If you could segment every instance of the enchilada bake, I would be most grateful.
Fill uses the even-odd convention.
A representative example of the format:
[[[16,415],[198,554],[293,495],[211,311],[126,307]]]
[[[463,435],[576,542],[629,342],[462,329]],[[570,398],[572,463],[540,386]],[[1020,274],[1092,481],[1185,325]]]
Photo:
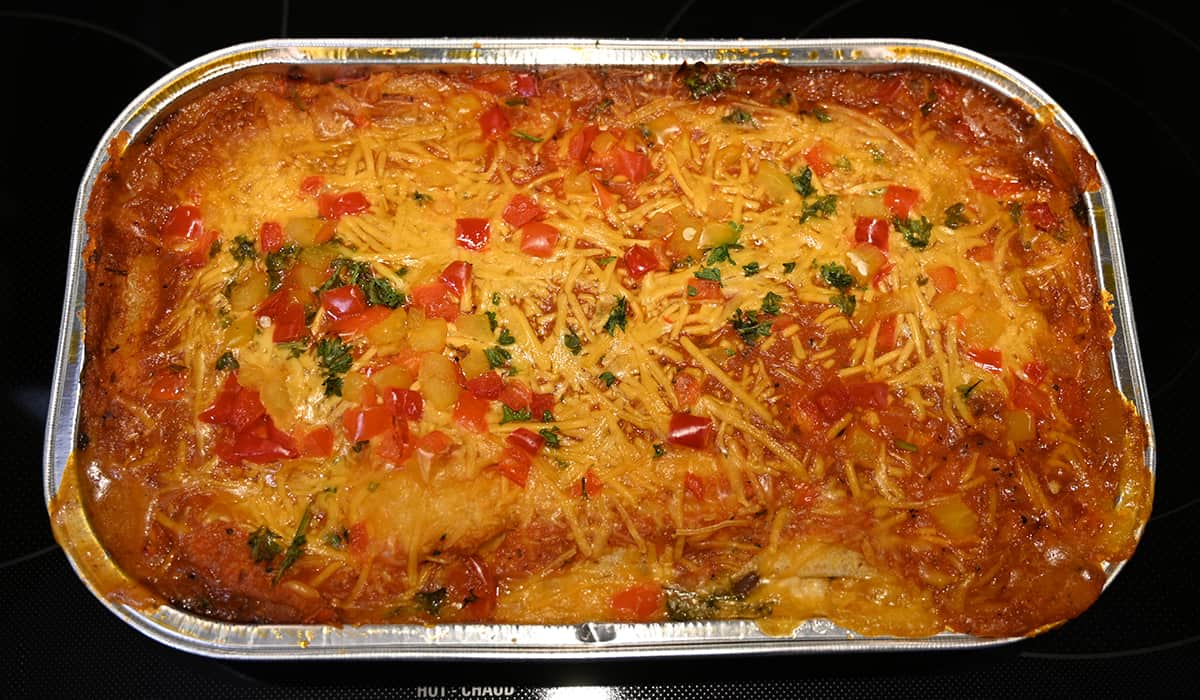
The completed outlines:
[[[1097,279],[1084,192],[1099,186],[1094,161],[1077,141],[1018,105],[960,77],[917,69],[873,72],[692,64],[676,68],[350,69],[330,79],[263,71],[223,82],[167,116],[136,143],[115,142],[87,212],[86,359],[75,466],[92,526],[114,562],[170,605],[216,620],[277,623],[656,622],[749,618],[774,635],[821,616],[864,635],[1029,635],[1077,615],[1098,597],[1110,567],[1130,557],[1150,507],[1145,426],[1110,377],[1111,306]]]

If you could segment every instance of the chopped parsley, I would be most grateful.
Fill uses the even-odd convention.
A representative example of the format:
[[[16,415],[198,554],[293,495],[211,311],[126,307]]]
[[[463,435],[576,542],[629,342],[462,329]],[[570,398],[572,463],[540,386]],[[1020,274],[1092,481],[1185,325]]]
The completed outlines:
[[[965,207],[964,203],[960,202],[952,205],[944,211],[944,225],[952,229],[956,229],[969,223],[969,220],[965,214]]]
[[[572,331],[563,335],[563,343],[566,348],[576,355],[580,354],[582,350],[582,340]]]
[[[440,615],[440,609],[445,602],[448,596],[447,588],[443,587],[432,591],[419,591],[413,595],[414,603],[420,607],[426,613],[436,617]]]
[[[868,152],[871,157],[873,162],[878,163],[884,162],[886,158],[885,152],[878,145],[872,144],[868,148]]]
[[[271,562],[282,550],[281,536],[264,525],[257,528],[249,537],[247,542],[250,548],[252,558],[255,563]]]
[[[215,239],[211,245],[209,249],[208,256],[210,259],[215,257],[221,251],[222,244],[220,239]]]
[[[498,306],[501,301],[501,297],[499,292],[494,292],[491,297],[491,303]]]
[[[828,123],[834,120],[832,118],[823,108],[817,107],[812,110],[813,115],[820,123]]]
[[[349,533],[344,527],[339,531],[327,532],[322,539],[326,545],[334,549],[342,550],[349,541]]]
[[[512,135],[524,140],[535,143],[539,143],[545,140],[541,137],[535,136],[519,130],[513,130]]]
[[[969,385],[961,385],[957,387],[959,392],[964,399],[969,397],[974,390],[984,380],[980,379]]]
[[[553,428],[543,428],[538,431],[538,433],[545,441],[545,445],[552,449],[559,449],[561,446],[561,442],[558,429],[557,427]]]
[[[665,455],[666,451],[665,446],[661,443],[657,443],[653,445],[653,457],[657,459]]]
[[[917,452],[918,448],[915,444],[901,440],[897,439],[893,441],[895,446],[896,447],[901,450],[909,452]]]
[[[913,248],[923,249],[929,245],[932,225],[923,215],[919,220],[911,218],[903,220],[897,217],[893,218],[892,222],[897,231],[902,234],[905,241]]]
[[[529,422],[532,418],[530,410],[527,408],[516,411],[504,404],[501,404],[502,408],[502,416],[500,424],[504,424],[512,422]]]
[[[432,200],[432,197],[419,191],[413,191],[411,196],[413,200],[420,204],[427,202]]]
[[[349,285],[356,285],[363,291],[370,305],[380,305],[390,308],[396,308],[405,302],[405,295],[397,291],[386,278],[376,277],[369,263],[345,258],[337,258],[330,263],[333,273],[329,279],[318,288],[317,293]]]
[[[752,262],[742,266],[744,272],[744,276],[748,277],[756,275],[761,271],[760,264],[757,262]]]
[[[735,242],[720,245],[710,249],[706,261],[708,265],[713,265],[724,262],[735,265],[737,264],[728,251],[742,249],[743,246]]]
[[[698,295],[699,291],[695,286],[691,285],[687,285],[686,290],[686,295],[689,297],[694,297]]]
[[[793,272],[796,266],[796,262],[785,262],[782,266],[785,274],[789,274]]]
[[[736,107],[721,119],[723,122],[736,125],[748,125],[757,129],[758,124],[752,114],[739,107]]]
[[[721,274],[719,269],[714,267],[705,267],[694,273],[694,278],[717,282],[719,285],[721,282]]]
[[[517,341],[507,328],[501,329],[497,341],[500,345],[505,346],[514,344]]]
[[[511,353],[505,349],[499,346],[493,346],[484,350],[485,357],[487,358],[490,367],[494,369],[504,367],[511,359]]]
[[[311,517],[311,500],[306,506],[293,537],[283,556],[282,560],[273,580],[273,584],[278,583],[283,573],[295,563],[303,554],[307,540],[306,533],[308,529]]]
[[[254,241],[245,235],[237,235],[234,240],[230,251],[235,260],[240,263],[257,258]]]
[[[616,301],[604,325],[604,330],[611,336],[615,334],[615,329],[620,328],[623,332],[626,328],[627,322],[627,299],[624,297],[616,297]]]
[[[830,302],[840,310],[845,316],[849,317],[853,315],[856,307],[856,297],[851,294],[842,293],[831,297]]]
[[[279,344],[279,347],[287,349],[289,359],[297,358],[304,354],[308,348],[308,340],[298,340]]]
[[[783,297],[773,292],[767,292],[763,299],[761,307],[763,313],[771,315],[777,315],[780,311],[780,303]]]
[[[1015,224],[1019,224],[1023,213],[1023,207],[1021,203],[1017,202],[1013,202],[1009,204],[1008,209],[1011,221]]]
[[[799,175],[792,175],[790,178],[794,188],[801,196],[806,198],[815,193],[815,188],[812,184],[813,173],[810,167],[806,167]]]
[[[599,379],[604,382],[606,386],[610,387],[617,381],[617,377],[613,373],[609,371],[605,371],[599,375]]]
[[[343,380],[342,375],[349,371],[353,361],[351,353],[351,346],[337,337],[324,337],[318,343],[316,349],[318,363],[325,373],[323,384],[326,396],[341,396]]]
[[[601,267],[605,267],[616,260],[616,256],[610,256],[598,257],[595,262]]]
[[[845,267],[837,263],[827,263],[820,266],[820,274],[823,281],[829,286],[837,289],[843,292],[854,284],[854,277],[847,271]]]
[[[218,359],[215,364],[215,368],[219,371],[234,370],[239,369],[239,363],[232,351],[225,351]]]
[[[299,247],[292,244],[266,255],[266,268],[268,277],[270,292],[278,291],[282,286],[284,276],[294,263],[299,253]]]
[[[707,96],[715,95],[734,86],[735,78],[731,72],[723,70],[716,70],[710,71],[702,62],[684,68],[685,74],[682,81],[692,98],[697,100]]]
[[[745,343],[749,345],[754,345],[758,339],[768,337],[771,330],[771,320],[759,320],[759,313],[755,311],[746,311],[742,309],[737,309],[731,318],[730,323]]]
[[[816,218],[827,219],[831,216],[836,213],[837,196],[832,194],[819,197],[811,202],[806,202],[799,218],[799,223],[804,223],[812,218]]]
[[[489,310],[484,312],[485,316],[488,318],[490,330],[493,332],[498,328],[498,322],[496,312]]]

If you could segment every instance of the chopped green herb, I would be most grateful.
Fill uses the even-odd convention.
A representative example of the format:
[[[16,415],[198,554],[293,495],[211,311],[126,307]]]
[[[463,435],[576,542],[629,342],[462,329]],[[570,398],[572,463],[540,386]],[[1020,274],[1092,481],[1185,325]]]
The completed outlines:
[[[541,417],[541,423],[547,423],[552,422],[555,420],[552,412],[548,410],[544,410]]]
[[[938,101],[938,93],[931,88],[928,92],[926,101],[921,104],[919,108],[920,111],[923,116],[928,116],[932,113],[936,106]]]
[[[484,312],[486,317],[488,318],[490,329],[493,332],[498,328],[498,322],[496,312],[489,310]]]
[[[374,492],[380,487],[380,483],[376,481],[370,481],[367,486],[368,492]]]
[[[215,364],[215,368],[219,371],[234,370],[239,369],[239,363],[232,351],[225,351],[218,359]]]
[[[730,72],[718,69],[710,71],[702,62],[684,68],[685,74],[682,81],[693,99],[699,99],[719,93],[734,86],[736,77]]]
[[[919,220],[910,218],[904,220],[894,217],[892,221],[893,225],[903,236],[905,240],[912,248],[923,249],[929,245],[932,225],[923,215]]]
[[[813,173],[810,167],[806,167],[799,175],[794,175],[790,177],[794,188],[801,196],[806,198],[815,193],[815,188],[812,184]]]
[[[666,454],[666,450],[664,445],[660,443],[653,444],[653,458],[660,458]]]
[[[773,292],[767,292],[763,299],[761,307],[762,312],[771,315],[777,315],[780,311],[780,304],[783,297]]]
[[[297,259],[299,252],[299,247],[292,244],[266,255],[266,266],[270,291],[274,292],[281,288],[284,276]]]
[[[654,134],[645,124],[641,124],[637,127],[639,128],[639,132],[643,139],[649,142],[654,140]]]
[[[596,104],[593,110],[593,114],[599,114],[603,112],[607,111],[613,106],[614,102],[610,97]]]
[[[917,452],[918,448],[916,445],[906,441],[896,439],[893,444],[899,449],[909,452]]]
[[[325,371],[324,387],[326,396],[342,396],[342,374],[348,372],[353,362],[351,351],[351,346],[337,337],[324,337],[318,343],[316,349],[318,364]]]
[[[599,375],[599,379],[604,382],[606,386],[610,387],[617,381],[617,377],[613,373],[609,371],[605,371]]]
[[[829,286],[844,291],[854,284],[854,278],[841,264],[835,263],[827,263],[820,266],[820,275],[823,281]]]
[[[563,336],[563,345],[575,355],[581,354],[582,349],[582,342],[579,336],[577,336],[573,331],[571,331]]]
[[[737,125],[748,125],[757,128],[759,124],[750,113],[740,108],[736,107],[721,119],[723,122]]]
[[[834,296],[829,299],[833,305],[840,309],[843,314],[848,317],[852,316],[856,307],[856,296],[849,294],[842,293]]]
[[[1009,204],[1008,209],[1011,221],[1015,224],[1019,224],[1022,216],[1023,208],[1022,204],[1019,202],[1013,202]]]
[[[885,153],[882,148],[872,143],[868,148],[868,152],[871,157],[873,162],[877,163],[881,163],[885,161]]]
[[[956,229],[969,223],[969,220],[965,214],[965,207],[964,203],[960,202],[949,206],[944,213],[944,225],[952,229]]]
[[[440,616],[440,609],[447,599],[448,593],[447,589],[443,587],[432,591],[419,591],[413,595],[414,603],[424,612],[435,617]]]
[[[756,275],[761,271],[760,264],[757,262],[752,262],[742,266],[744,272],[744,276],[748,277]]]
[[[698,289],[691,285],[687,285],[686,289],[686,293],[688,297],[693,297],[698,295]]]
[[[498,337],[497,341],[500,345],[505,346],[514,344],[517,341],[507,328],[502,329]]]
[[[712,281],[719,283],[721,282],[721,274],[719,269],[714,267],[705,267],[694,273],[694,278]]]
[[[553,428],[543,428],[538,431],[538,433],[545,441],[545,445],[552,449],[559,449],[561,446],[561,442],[558,429],[557,427]]]
[[[782,266],[785,274],[789,274],[793,272],[796,266],[796,262],[785,262]]]
[[[850,160],[847,156],[841,156],[835,161],[834,166],[840,170],[847,171],[852,170],[852,164]]]
[[[234,240],[231,253],[235,260],[240,263],[257,258],[254,241],[245,235],[237,235]]]
[[[772,322],[768,320],[760,321],[758,312],[737,309],[731,318],[730,323],[745,343],[753,346],[759,338],[764,338],[770,335]]]
[[[298,340],[279,344],[279,347],[287,349],[289,359],[297,358],[304,354],[308,348],[308,340]]]
[[[706,261],[708,265],[714,265],[723,262],[736,265],[736,261],[730,256],[729,251],[734,250],[742,249],[743,246],[735,242],[719,245],[709,250],[708,256]]]
[[[509,107],[518,107],[527,105],[527,100],[522,97],[513,97],[505,100],[505,105]]]
[[[539,143],[545,140],[541,137],[535,136],[519,130],[513,130],[512,135],[524,140],[535,143]]]
[[[929,278],[924,275],[919,275],[915,280],[918,286],[924,286],[929,283]]]
[[[344,527],[341,531],[326,532],[322,539],[325,544],[331,548],[339,550],[343,549],[346,544],[349,540],[349,533]]]
[[[980,379],[969,385],[961,385],[957,387],[958,390],[964,399],[969,397],[970,395],[983,380]]]
[[[311,500],[306,506],[298,524],[294,535],[288,547],[284,553],[283,558],[273,580],[273,585],[279,581],[285,571],[293,565],[304,554],[304,547],[307,541],[306,535],[311,517]]]
[[[616,302],[609,315],[604,325],[604,329],[610,336],[614,335],[616,329],[620,328],[623,332],[626,328],[627,322],[627,299],[624,297],[616,297]]]
[[[595,261],[601,268],[605,267],[616,260],[616,256],[610,256],[598,257]]]
[[[380,305],[395,309],[406,301],[405,295],[397,291],[388,280],[375,275],[369,263],[345,258],[336,258],[329,264],[334,273],[317,289],[317,293],[349,285],[356,285],[363,291],[370,305]]]
[[[419,191],[414,191],[411,196],[413,200],[419,203],[424,203],[432,200],[432,197]]]
[[[248,541],[253,561],[257,563],[270,562],[282,551],[281,536],[271,530],[264,525],[259,527],[249,536]]]
[[[484,350],[485,355],[491,368],[500,368],[506,366],[511,359],[511,353],[500,346],[493,346]]]
[[[822,108],[818,107],[812,110],[813,115],[820,123],[828,123],[832,121],[832,117]]]
[[[368,281],[360,285],[366,295],[369,305],[379,305],[394,309],[398,307],[405,302],[405,295],[396,291],[388,280],[378,277],[374,277]]]
[[[810,219],[815,217],[823,219],[827,219],[831,216],[836,213],[837,196],[831,194],[819,197],[811,202],[806,202],[799,218],[799,223],[804,223]]]
[[[220,239],[215,239],[209,248],[208,257],[211,258],[215,257],[220,252],[222,245]]]
[[[501,403],[502,409],[502,416],[500,424],[504,424],[512,422],[528,422],[532,418],[530,410],[527,408],[516,411]]]
[[[494,292],[491,297],[491,303],[498,306],[501,301],[501,297],[499,292]]]

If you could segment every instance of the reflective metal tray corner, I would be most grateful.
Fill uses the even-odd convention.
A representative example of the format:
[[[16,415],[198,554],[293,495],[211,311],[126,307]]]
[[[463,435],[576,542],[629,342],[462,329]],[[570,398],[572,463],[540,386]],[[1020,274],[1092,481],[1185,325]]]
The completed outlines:
[[[238,45],[199,58],[170,72],[132,101],[103,135],[86,170],[76,198],[58,350],[45,436],[44,483],[46,504],[51,506],[75,444],[83,350],[85,214],[91,191],[108,157],[108,144],[124,131],[133,141],[160,116],[209,83],[250,69],[360,65],[501,65],[524,66],[585,65],[662,66],[701,61],[712,64],[774,62],[791,65],[869,70],[905,66],[932,68],[962,75],[1015,99],[1091,147],[1074,121],[1041,89],[1015,70],[971,50],[934,41],[895,39],[740,41],[681,41],[562,39],[274,40]],[[98,566],[120,575],[112,562],[70,561],[82,580],[112,612],[149,637],[175,648],[207,656],[244,659],[375,658],[446,659],[479,658],[506,659],[595,658],[737,654],[778,654],[859,651],[958,649],[998,645],[1015,639],[987,639],[951,633],[916,639],[861,636],[820,619],[805,622],[788,637],[768,637],[749,621],[638,624],[524,625],[376,625],[360,626],[227,624],[204,619],[164,606],[149,613],[101,595],[91,577]],[[1147,423],[1146,462],[1153,474],[1156,457],[1149,398],[1139,351],[1114,199],[1102,167],[1097,163],[1102,187],[1087,195],[1088,218],[1094,231],[1093,248],[1101,284],[1113,296],[1116,328],[1110,358],[1116,383]],[[1122,566],[1116,564],[1109,572],[1109,582]]]

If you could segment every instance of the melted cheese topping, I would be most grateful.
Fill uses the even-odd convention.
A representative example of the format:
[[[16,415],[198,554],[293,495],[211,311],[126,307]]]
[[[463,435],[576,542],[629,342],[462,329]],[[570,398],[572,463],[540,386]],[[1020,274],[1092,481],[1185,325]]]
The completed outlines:
[[[800,76],[771,77],[773,91],[743,89],[697,100],[668,72],[598,74],[579,69],[529,73],[382,72],[345,86],[301,83],[252,88],[254,121],[159,193],[176,207],[194,206],[213,246],[185,271],[146,330],[139,395],[121,405],[141,417],[134,433],[159,483],[142,536],[176,550],[176,566],[208,575],[206,598],[159,568],[150,574],[177,605],[227,618],[390,621],[758,618],[774,632],[821,614],[868,633],[929,634],[949,628],[982,633],[1023,633],[1079,611],[1047,603],[1030,614],[998,585],[1013,570],[1035,583],[1092,591],[1101,564],[1129,555],[1134,530],[1106,545],[1061,532],[1063,520],[1085,511],[1093,523],[1111,522],[1114,480],[1097,479],[1110,438],[1137,455],[1141,427],[1113,390],[1104,437],[1080,425],[1087,411],[1073,354],[1103,358],[1107,340],[1102,303],[1089,292],[1089,233],[1071,216],[1069,194],[1011,165],[997,145],[950,128],[951,96],[979,91],[936,76],[911,77],[940,87],[949,106],[905,110],[803,97]],[[366,264],[359,291],[381,281],[409,297],[398,309],[369,302],[375,322],[339,334],[328,330],[335,260]],[[208,416],[232,383],[257,394],[277,435],[255,434],[296,451],[284,458],[251,457],[236,421]],[[522,250],[534,228],[514,226],[508,208],[524,196],[559,237],[543,256]],[[279,287],[307,316],[299,340],[280,342],[268,295],[272,267]],[[423,296],[456,261],[470,263],[470,282],[440,308]],[[246,562],[216,565],[200,533],[227,534]],[[386,411],[388,390],[416,391],[424,403],[419,420]],[[455,242],[463,219],[486,219],[489,239],[478,249]],[[318,340],[351,347],[349,370],[332,372]],[[200,243],[164,235],[163,271]],[[334,438],[328,455],[303,456],[307,437],[327,428]],[[385,428],[356,434],[353,417],[370,410],[387,412]],[[1075,569],[1021,560],[1044,546],[1056,548]],[[539,431],[547,441],[531,458],[511,439]],[[485,431],[464,421],[473,394],[484,403]],[[520,396],[487,394],[476,382],[488,373]],[[329,202],[352,192],[368,205],[336,213]],[[268,253],[263,225],[278,225],[284,250]],[[249,600],[242,608],[213,601],[218,589]],[[671,425],[689,416],[703,426],[691,438]],[[231,583],[231,566],[259,577],[256,585]],[[421,438],[439,432],[447,449],[422,451]],[[553,408],[534,416],[530,393]]]

